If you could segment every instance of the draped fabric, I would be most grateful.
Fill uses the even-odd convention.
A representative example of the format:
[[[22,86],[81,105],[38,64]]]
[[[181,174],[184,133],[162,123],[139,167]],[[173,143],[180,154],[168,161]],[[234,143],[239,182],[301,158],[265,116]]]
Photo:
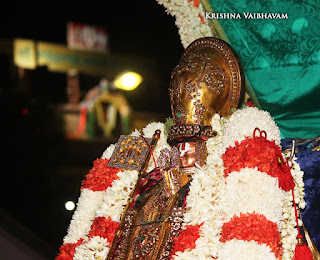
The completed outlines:
[[[243,65],[250,88],[249,94],[255,97],[253,99],[258,107],[269,112],[275,120],[280,129],[282,138],[309,138],[319,136],[320,122],[320,104],[319,100],[320,94],[320,1],[316,0],[242,0],[238,1],[230,0],[202,0],[205,10],[214,14],[229,14],[229,19],[216,19],[211,17],[211,21],[219,22],[229,42],[239,55]],[[271,13],[280,15],[275,19],[271,19]],[[230,14],[239,14],[238,18],[230,18]],[[263,19],[258,19],[260,15],[264,15]]]
[[[247,81],[247,92],[251,97],[257,107],[269,112],[279,126],[281,133],[283,150],[290,148],[292,140],[296,140],[298,151],[296,155],[301,168],[304,172],[306,209],[301,212],[303,221],[309,233],[317,248],[320,249],[320,137],[320,18],[320,0],[241,0],[237,1],[229,0],[201,0],[207,14],[206,18],[213,27],[219,24],[223,31],[224,39],[228,41],[238,54],[243,65]],[[270,14],[279,14],[278,19],[268,19]],[[260,16],[264,15],[264,19],[256,19]],[[232,13],[237,18],[230,18]],[[222,16],[226,19],[218,19]]]
[[[296,154],[298,162],[301,168],[304,172],[305,193],[306,209],[303,211],[301,211],[302,218],[305,225],[313,241],[318,249],[319,251],[320,245],[320,179],[320,138],[313,138],[309,139],[296,139]],[[282,145],[283,149],[291,149],[292,139],[288,138],[282,140]]]

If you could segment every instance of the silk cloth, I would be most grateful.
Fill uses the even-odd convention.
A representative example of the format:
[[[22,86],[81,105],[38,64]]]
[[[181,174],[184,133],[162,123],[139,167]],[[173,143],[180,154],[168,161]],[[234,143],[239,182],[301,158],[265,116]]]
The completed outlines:
[[[296,139],[296,144],[295,146],[297,151],[296,156],[301,168],[304,172],[305,194],[306,207],[305,210],[301,211],[302,219],[306,228],[307,228],[309,234],[316,246],[319,251],[320,247],[320,151],[316,151],[316,147],[320,148],[320,137],[316,138],[308,139]],[[283,150],[291,149],[292,139],[282,139],[282,146]]]
[[[303,1],[299,0],[259,0],[255,1],[245,0],[202,0],[206,12],[232,14],[239,13],[242,19],[218,19],[228,41],[238,54],[242,63],[250,89],[247,93],[254,95],[252,99],[257,107],[269,112],[279,126],[282,138],[310,138],[318,136],[320,131],[320,104],[319,100],[320,94],[320,1],[314,0]],[[288,19],[246,19],[244,13],[269,14],[275,13],[284,14]]]

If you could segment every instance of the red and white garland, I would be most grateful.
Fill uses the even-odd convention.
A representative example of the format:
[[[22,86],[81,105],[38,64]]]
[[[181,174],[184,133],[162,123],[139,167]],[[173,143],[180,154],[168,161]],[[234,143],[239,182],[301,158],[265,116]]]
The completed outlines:
[[[218,257],[222,259],[235,259],[241,256],[245,259],[292,259],[296,243],[297,232],[290,188],[290,178],[280,181],[277,173],[266,170],[259,164],[250,166],[250,160],[243,160],[237,167],[228,161],[226,154],[233,154],[233,148],[250,147],[245,142],[264,142],[275,150],[280,149],[278,144],[280,140],[279,131],[277,127],[269,114],[254,108],[246,108],[235,113],[227,120],[216,115],[212,120],[212,127],[218,132],[217,136],[207,141],[208,156],[206,165],[202,168],[198,167],[194,174],[186,200],[187,208],[179,236],[175,239],[171,254],[171,259],[210,259]],[[96,162],[84,181],[78,204],[57,260],[68,259],[105,259],[107,255],[129,196],[136,183],[138,176],[137,171],[124,171],[106,167],[115,145],[111,145]],[[303,198],[303,175],[297,163],[293,161],[292,175],[296,184],[294,188],[296,204],[302,208],[306,205]],[[156,129],[161,129],[161,136],[153,155],[158,159],[161,149],[171,147],[167,144],[163,123],[152,123],[142,130],[145,137],[151,137]],[[259,136],[253,137],[255,127],[267,133],[267,139]],[[149,164],[149,171],[154,167],[152,158]],[[132,135],[141,135],[137,130]]]
[[[280,151],[280,134],[278,129],[272,119],[267,112],[260,111],[256,108],[248,108],[234,113],[225,125],[225,129],[223,137],[224,149],[224,161],[226,180],[226,186],[225,193],[226,203],[225,208],[229,215],[224,227],[229,228],[228,232],[230,236],[230,227],[228,227],[228,221],[237,222],[241,222],[240,214],[245,219],[249,229],[255,226],[249,226],[247,217],[253,214],[257,214],[266,218],[262,222],[267,223],[267,221],[276,224],[278,231],[274,232],[275,236],[273,240],[265,241],[266,236],[249,240],[242,235],[237,238],[236,231],[233,238],[221,238],[226,241],[218,256],[230,257],[225,259],[232,259],[233,252],[239,253],[238,250],[245,253],[248,241],[254,247],[253,252],[259,247],[269,250],[270,258],[266,257],[267,251],[262,254],[260,249],[256,257],[245,259],[292,259],[297,241],[296,237],[298,233],[295,224],[295,214],[292,199],[291,189],[293,188],[296,196],[295,201],[300,208],[305,208],[305,203],[303,197],[304,193],[303,174],[295,160],[296,158],[292,161],[293,166],[291,169],[285,164],[286,158],[282,158]],[[252,125],[258,127],[262,136],[253,137]],[[241,203],[240,207],[235,208],[233,214],[229,210],[235,206],[233,205]],[[245,122],[241,131],[237,131],[240,122]],[[280,248],[279,241],[282,245],[282,252],[277,249],[276,244]],[[276,233],[280,232],[281,236],[280,241]],[[232,200],[232,194],[238,194]],[[265,248],[268,243],[274,244]],[[245,174],[253,176],[249,177],[245,178]],[[269,234],[273,232],[270,224],[270,230]],[[265,191],[269,188],[269,194]],[[244,246],[241,250],[240,244]],[[273,178],[274,185],[271,184]],[[231,185],[235,188],[227,187]],[[247,203],[251,200],[251,204]],[[238,192],[240,188],[242,191]]]
[[[158,3],[166,8],[166,12],[171,15],[175,17],[175,23],[178,28],[179,33],[183,47],[186,48],[190,43],[199,38],[204,37],[209,37],[213,36],[212,30],[205,19],[205,12],[200,0],[157,0]]]
[[[84,238],[84,242],[76,248],[74,259],[105,259],[114,238],[114,235],[119,226],[121,215],[138,178],[138,171],[119,171],[117,175],[118,178],[113,180],[112,186],[105,191],[104,195],[99,207],[96,212],[95,216],[92,221],[90,232]]]

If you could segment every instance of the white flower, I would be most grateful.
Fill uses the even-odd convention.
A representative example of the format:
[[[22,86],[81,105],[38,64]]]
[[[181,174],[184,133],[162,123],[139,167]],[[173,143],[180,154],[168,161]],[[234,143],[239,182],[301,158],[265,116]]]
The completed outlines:
[[[276,181],[271,177],[259,172],[255,169],[245,169],[240,173],[230,174],[226,181],[223,176],[224,172],[223,162],[221,158],[226,146],[243,139],[247,134],[251,137],[256,126],[267,132],[268,138],[275,138],[277,144],[278,129],[272,120],[262,112],[255,109],[252,111],[246,110],[240,121],[240,113],[226,121],[218,115],[214,116],[211,122],[212,127],[217,132],[217,136],[210,138],[207,142],[208,155],[206,165],[197,169],[190,184],[190,189],[186,199],[187,203],[187,211],[184,216],[182,227],[202,224],[200,231],[200,238],[195,242],[196,248],[177,253],[173,258],[177,260],[184,259],[212,259],[212,257],[222,259],[238,259],[238,254],[243,255],[243,259],[251,259],[252,251],[255,256],[265,256],[261,259],[273,259],[274,255],[268,251],[268,247],[263,245],[258,247],[253,243],[244,244],[220,243],[220,236],[223,223],[232,215],[243,211],[250,212],[254,210],[265,215],[269,220],[280,224],[283,247],[283,259],[288,260],[292,258],[296,242],[297,229],[295,227],[295,217],[293,208],[291,192],[279,192]],[[138,177],[138,171],[125,170],[117,173],[118,177],[106,191],[94,192],[86,189],[82,190],[77,209],[72,220],[64,243],[76,243],[80,237],[86,241],[76,248],[75,259],[105,259],[110,245],[106,239],[99,237],[87,238],[93,220],[97,217],[110,217],[114,221],[119,221],[130,195],[136,184]],[[151,123],[141,131],[146,138],[151,138],[155,131],[159,129],[162,133],[153,154],[157,160],[162,148],[170,148],[167,142],[167,138],[164,134],[164,123]],[[303,174],[297,163],[293,161],[292,174],[297,184],[294,190],[299,207],[303,207],[305,203],[303,199],[304,193]],[[111,145],[105,151],[101,157],[109,159],[116,145]],[[148,172],[154,168],[152,156],[148,165]],[[186,0],[175,0],[175,3],[186,4]],[[140,131],[135,131],[131,135],[140,136]],[[242,199],[236,202],[235,195]],[[229,258],[223,258],[225,254],[230,254]],[[232,258],[232,252],[236,253],[236,257]],[[237,250],[233,252],[232,245]],[[283,202],[281,211],[281,202]]]
[[[190,184],[190,190],[186,200],[188,207],[193,208],[187,212],[184,217],[184,221],[192,225],[197,225],[203,222],[208,220],[212,215],[214,211],[214,201],[217,199],[218,185],[219,184],[217,176],[214,170],[207,167],[202,167],[204,168],[198,170],[193,176],[193,178]]]
[[[277,260],[277,259],[274,253],[272,252],[270,247],[264,244],[261,244],[261,245],[254,241],[247,241],[232,239],[232,240],[225,242],[222,247],[219,253],[219,259],[228,260],[240,259],[253,260]]]
[[[134,136],[137,137],[141,135],[142,134],[138,131],[140,130],[135,129],[130,135],[130,136]]]
[[[96,211],[99,207],[103,198],[105,191],[92,191],[88,189],[82,189],[77,205],[77,209],[74,213],[68,229],[68,233],[64,239],[64,243],[75,243],[81,238],[85,237],[89,231]]]
[[[110,159],[115,148],[115,144],[111,144],[103,153],[101,157],[103,159]]]
[[[298,233],[295,222],[295,212],[294,210],[291,191],[289,191],[285,193],[285,197],[283,209],[283,215],[281,221],[281,239],[283,250],[283,255],[282,259],[285,260],[291,260],[294,254],[295,246],[297,243],[296,237]]]
[[[265,131],[267,135],[267,140],[275,141],[276,145],[280,146],[281,139],[280,136],[280,131],[275,122],[269,113],[265,111],[260,110],[257,108],[250,107],[243,109],[241,109],[232,114],[229,119],[224,126],[224,130],[222,140],[225,149],[230,146],[234,146],[235,142],[244,140],[246,136],[253,137],[254,129],[259,127],[260,131]],[[259,134],[259,132],[256,133]]]
[[[138,178],[138,171],[132,171],[126,170],[128,171],[119,171],[117,174],[119,178],[118,180],[115,180],[110,188],[108,188],[104,195],[100,208],[97,210],[95,218],[96,217],[102,216],[107,218],[110,217],[112,221],[119,221],[123,211],[128,202],[128,200],[133,189],[134,188]]]
[[[288,191],[285,195],[285,199],[283,209],[283,214],[281,222],[281,237],[282,237],[281,241],[283,245],[283,253],[282,260],[292,260],[297,242],[296,237],[298,233],[296,226],[295,212],[293,204],[293,199],[292,192]],[[294,188],[295,201],[299,208],[303,209],[306,205],[304,198],[304,190],[303,173],[300,168],[299,164],[296,162],[297,158],[295,156],[292,161],[293,167],[292,165],[291,173],[293,177],[296,184]],[[299,220],[299,225],[303,225],[302,224]]]
[[[107,239],[98,236],[94,236],[88,240],[88,239],[83,243],[77,247],[76,246],[75,254],[73,259],[76,260],[83,260],[106,259],[109,249],[110,244],[108,243]]]
[[[304,209],[306,207],[306,203],[303,199],[303,201],[300,201],[298,206],[300,207],[298,208]]]
[[[172,1],[164,0],[157,0],[157,2],[165,7],[167,13],[175,17],[176,20],[175,23],[177,25],[179,34],[180,36],[182,45],[186,48],[190,43],[197,39],[202,37],[213,36],[213,34],[211,29],[207,22],[203,24],[201,20],[200,15],[204,16],[204,9],[201,3],[199,7],[195,7],[193,3],[186,0],[170,0]]]
[[[225,208],[227,216],[226,223],[235,215],[240,216],[240,213],[255,213],[264,215],[268,220],[275,223],[279,226],[282,215],[282,210],[284,199],[284,191],[279,188],[277,178],[272,177],[265,173],[260,171],[256,168],[245,168],[240,171],[230,173],[226,180],[226,185],[224,186]]]

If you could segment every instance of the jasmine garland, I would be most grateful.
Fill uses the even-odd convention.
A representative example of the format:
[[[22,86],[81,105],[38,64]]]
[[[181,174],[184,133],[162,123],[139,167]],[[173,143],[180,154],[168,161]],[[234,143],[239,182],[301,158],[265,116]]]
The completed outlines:
[[[267,133],[267,139],[277,144],[280,140],[279,131],[269,114],[260,110],[248,108],[236,112],[228,119],[220,118],[219,114],[213,117],[211,124],[218,134],[207,141],[208,156],[206,165],[196,170],[191,181],[189,193],[186,198],[187,210],[184,215],[181,235],[186,236],[190,235],[194,241],[190,246],[177,248],[182,251],[172,251],[172,259],[211,259],[215,257],[230,256],[224,259],[232,259],[236,247],[238,253],[248,259],[259,259],[258,256],[267,256],[263,259],[277,259],[280,251],[274,251],[266,244],[252,240],[223,240],[221,234],[223,227],[235,217],[248,216],[257,214],[276,226],[279,231],[282,247],[281,259],[291,259],[293,255],[297,233],[294,220],[294,213],[290,191],[282,191],[277,184],[277,179],[254,168],[245,169],[230,174],[225,178],[222,156],[230,146],[234,146],[247,138],[253,138],[254,129],[258,127]],[[78,204],[59,255],[56,259],[105,259],[111,246],[115,231],[132,190],[137,182],[138,175],[137,171],[125,171],[119,170],[113,175],[113,180],[109,179],[106,186],[100,171],[105,167],[101,167],[110,157],[115,145],[111,145],[103,154],[101,160],[97,161],[94,170],[89,174],[90,178],[98,178],[104,186],[97,186],[95,182],[84,182]],[[156,129],[161,129],[161,136],[154,153],[155,158],[159,156],[161,149],[171,147],[167,144],[163,123],[151,123],[142,130],[145,137],[150,137]],[[303,199],[303,175],[297,163],[293,160],[292,176],[297,184],[294,189],[296,202],[300,207],[304,207],[305,203]],[[149,165],[149,170],[155,168],[151,158]],[[257,191],[258,187],[263,192],[259,196]],[[233,201],[240,198],[239,206]],[[139,135],[140,131],[135,131],[132,135]],[[258,198],[262,199],[264,203],[258,203]]]

